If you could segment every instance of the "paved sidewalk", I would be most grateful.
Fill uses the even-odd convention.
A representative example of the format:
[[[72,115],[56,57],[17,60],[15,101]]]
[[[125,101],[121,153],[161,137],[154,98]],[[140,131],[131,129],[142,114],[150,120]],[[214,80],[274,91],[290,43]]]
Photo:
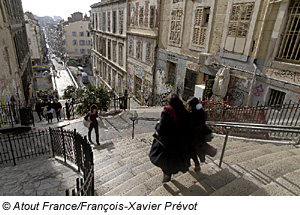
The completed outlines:
[[[65,189],[74,189],[76,185],[76,178],[78,177],[78,173],[71,168],[63,164],[59,161],[53,158],[49,159],[45,158],[39,158],[25,161],[21,164],[14,166],[0,167],[0,196],[13,196],[17,195],[36,196],[65,196]]]

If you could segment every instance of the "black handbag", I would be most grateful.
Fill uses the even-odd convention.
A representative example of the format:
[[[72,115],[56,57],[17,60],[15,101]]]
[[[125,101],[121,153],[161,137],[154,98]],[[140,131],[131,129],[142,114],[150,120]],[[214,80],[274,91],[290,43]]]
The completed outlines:
[[[157,131],[155,131],[153,135],[154,139],[161,145],[164,147],[164,144],[163,144],[161,136],[159,135]]]

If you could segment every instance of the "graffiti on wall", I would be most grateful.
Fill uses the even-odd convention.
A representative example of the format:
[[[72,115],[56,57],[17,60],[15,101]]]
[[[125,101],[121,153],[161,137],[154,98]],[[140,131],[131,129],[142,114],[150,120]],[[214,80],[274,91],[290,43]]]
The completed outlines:
[[[256,90],[254,94],[255,96],[259,97],[263,96],[264,90],[262,84],[259,85],[255,87]]]
[[[230,79],[231,79],[229,83],[227,94],[227,95],[229,98],[229,104],[233,106],[240,106],[245,104],[247,97],[248,93],[245,89],[246,80],[233,76],[231,76]]]

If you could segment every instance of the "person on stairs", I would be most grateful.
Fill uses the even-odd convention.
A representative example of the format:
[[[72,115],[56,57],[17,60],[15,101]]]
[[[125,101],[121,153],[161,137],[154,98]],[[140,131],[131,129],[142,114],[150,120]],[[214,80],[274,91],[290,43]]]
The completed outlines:
[[[62,107],[62,106],[60,102],[59,102],[57,98],[54,99],[53,107],[55,111],[58,123],[60,118],[61,120],[61,113],[60,115]]]
[[[88,132],[88,139],[91,143],[92,142],[91,137],[91,133],[94,128],[96,137],[96,142],[99,146],[100,145],[99,138],[99,130],[97,118],[99,117],[98,114],[97,110],[98,108],[94,103],[90,108],[90,112],[88,112],[86,116],[83,118],[87,121],[91,123],[90,124]]]
[[[209,156],[213,157],[217,154],[217,149],[216,149],[207,143],[207,142],[212,140],[211,139],[212,132],[205,124],[206,119],[207,121],[207,115],[203,109],[198,99],[194,97],[187,102],[187,108],[189,112],[190,110],[190,115],[189,120],[190,118],[191,134],[191,142],[190,155],[195,164],[195,168],[194,169],[196,172],[201,170],[200,165],[198,158],[199,157],[201,162],[205,162],[205,155],[209,155]]]
[[[157,138],[154,139],[149,155],[150,161],[155,165],[161,168],[163,173],[163,182],[167,182],[171,180],[171,175],[180,172],[187,172],[190,165],[190,160],[188,138],[188,113],[179,97],[175,94],[171,93],[167,98],[168,105],[165,106],[161,114],[160,121],[156,125],[155,129],[158,136],[160,140]]]

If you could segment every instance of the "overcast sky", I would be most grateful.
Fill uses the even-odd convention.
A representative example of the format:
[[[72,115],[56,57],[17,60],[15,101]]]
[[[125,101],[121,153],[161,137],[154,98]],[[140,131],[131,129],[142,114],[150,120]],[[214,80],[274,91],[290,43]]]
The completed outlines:
[[[64,19],[67,20],[67,16],[68,18],[72,13],[77,12],[82,12],[83,14],[87,13],[89,16],[89,10],[91,10],[90,6],[95,3],[97,3],[101,1],[102,0],[22,0],[23,8],[24,12],[28,11],[38,16],[60,16]]]

